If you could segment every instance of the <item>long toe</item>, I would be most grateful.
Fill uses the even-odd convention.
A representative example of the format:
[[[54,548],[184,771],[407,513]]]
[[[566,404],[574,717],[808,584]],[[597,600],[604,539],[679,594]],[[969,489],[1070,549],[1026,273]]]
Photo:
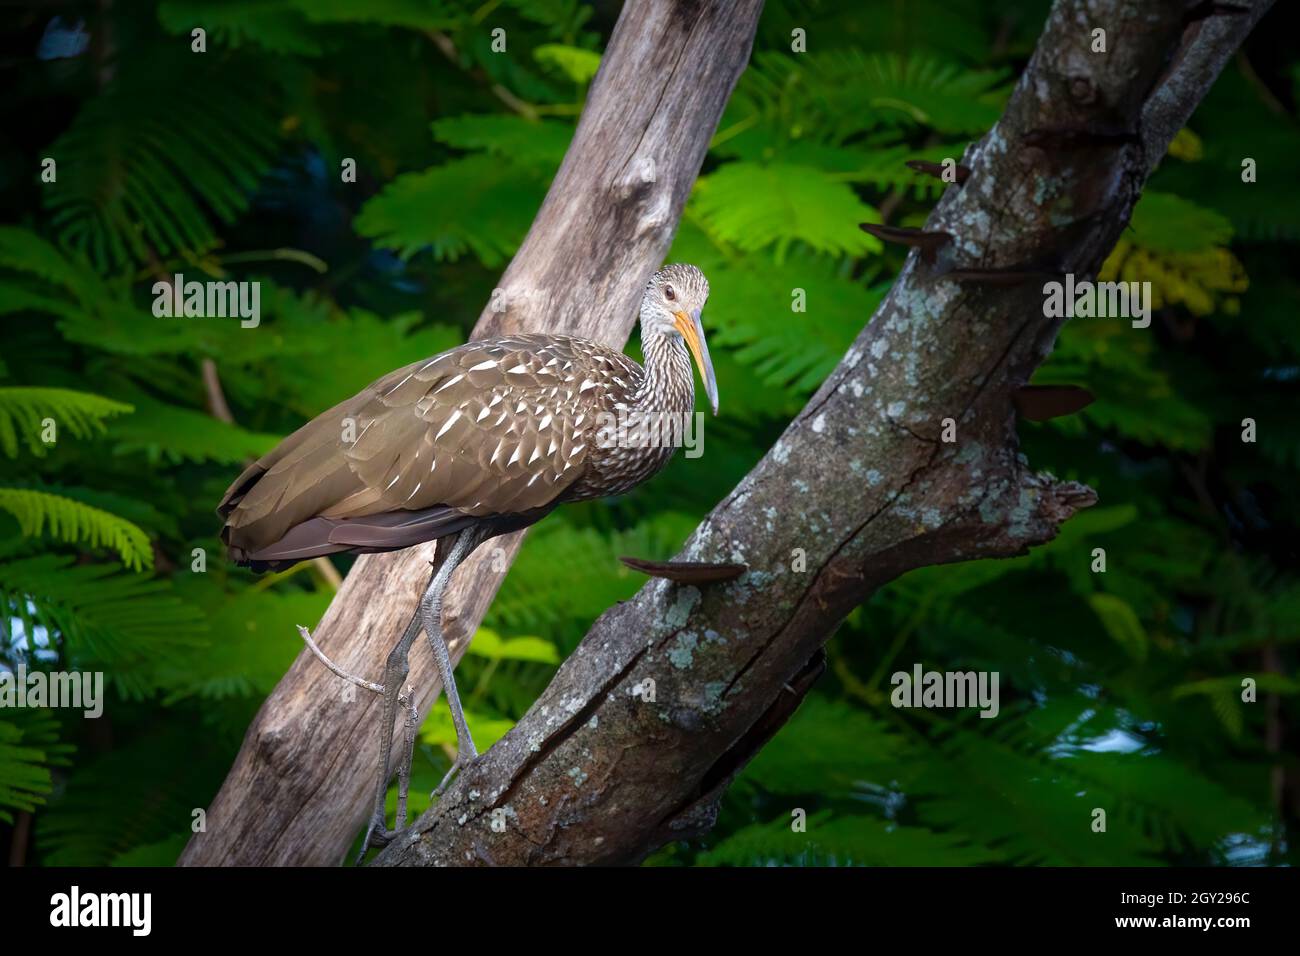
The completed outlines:
[[[356,864],[360,865],[371,848],[380,849],[388,845],[401,831],[387,829],[383,818],[372,819],[356,859]]]
[[[459,757],[449,769],[431,795],[431,799],[438,799],[443,795],[460,766]]]

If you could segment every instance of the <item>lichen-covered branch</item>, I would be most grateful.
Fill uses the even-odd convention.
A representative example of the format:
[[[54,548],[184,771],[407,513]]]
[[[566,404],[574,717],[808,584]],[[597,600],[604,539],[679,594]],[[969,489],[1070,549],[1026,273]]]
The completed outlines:
[[[1053,537],[1061,522],[1096,499],[1090,488],[1032,472],[1017,449],[1012,396],[1051,349],[1062,320],[1044,317],[1043,274],[1094,275],[1121,232],[1152,166],[1268,2],[1252,2],[1250,15],[1187,23],[1185,0],[1058,0],[1002,119],[961,161],[972,170],[964,185],[950,187],[930,218],[925,231],[951,233],[954,242],[929,265],[914,251],[889,295],[830,377],[763,460],[691,535],[682,560],[748,563],[750,571],[734,581],[695,588],[655,579],[630,600],[605,612],[521,722],[376,861],[382,865],[584,864],[636,862],[662,843],[710,827],[718,796],[739,769],[789,716],[821,668],[822,646],[844,615],[882,584],[913,568],[975,558],[1012,556]],[[1093,52],[1094,29],[1106,30],[1106,53]]]

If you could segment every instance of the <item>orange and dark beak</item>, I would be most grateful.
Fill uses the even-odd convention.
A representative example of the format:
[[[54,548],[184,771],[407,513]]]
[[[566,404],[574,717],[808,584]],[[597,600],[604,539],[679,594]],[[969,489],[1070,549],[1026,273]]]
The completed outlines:
[[[719,403],[716,380],[701,322],[701,312],[697,308],[689,315],[684,312],[675,312],[675,327],[681,333],[689,348],[700,372],[713,413],[718,414]]]

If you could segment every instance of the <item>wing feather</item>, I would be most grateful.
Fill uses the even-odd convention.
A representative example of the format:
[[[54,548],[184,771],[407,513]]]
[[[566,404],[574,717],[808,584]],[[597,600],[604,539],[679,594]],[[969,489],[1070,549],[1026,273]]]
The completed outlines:
[[[294,530],[291,554],[307,554],[315,537],[332,550],[372,541],[371,524],[378,534],[400,525],[408,537],[422,527],[430,532],[459,525],[457,517],[532,513],[552,505],[585,473],[597,426],[597,413],[614,405],[608,380],[617,376],[630,387],[640,383],[641,368],[620,353],[589,342],[561,337],[523,335],[473,342],[390,373],[357,394],[313,419],[244,471],[227,492],[218,511],[227,520],[222,536],[236,556],[266,551]],[[402,524],[401,512],[439,514],[438,519]],[[397,519],[373,520],[396,511]],[[602,388],[582,387],[596,379]]]

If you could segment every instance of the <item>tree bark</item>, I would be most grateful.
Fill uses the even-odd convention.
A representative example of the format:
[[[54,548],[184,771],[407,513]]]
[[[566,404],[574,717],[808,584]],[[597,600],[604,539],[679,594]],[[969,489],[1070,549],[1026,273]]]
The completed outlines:
[[[732,88],[747,63],[762,0],[714,0],[708,3],[629,0],[619,17],[569,150],[529,233],[473,331],[474,338],[524,331],[566,333],[621,347],[631,331],[643,285],[661,263]],[[350,689],[304,650],[254,718],[227,779],[207,810],[205,832],[195,834],[180,859],[180,865],[331,865],[343,858],[367,815],[378,757],[381,703],[372,695]],[[431,544],[401,552],[359,558],[313,635],[323,651],[349,672],[375,676],[415,608],[434,552]],[[448,594],[443,621],[458,662],[520,544],[520,535],[510,535],[483,548],[457,571]],[[410,677],[421,716],[426,715],[441,689],[426,645],[412,653]]]
[[[834,372],[760,463],[691,535],[681,560],[748,563],[750,571],[735,581],[696,588],[657,580],[603,615],[523,719],[375,862],[379,865],[528,865],[633,863],[664,843],[711,827],[719,797],[732,778],[793,711],[821,668],[822,646],[846,613],[884,583],[913,568],[948,562],[1015,555],[1054,536],[1061,522],[1096,499],[1090,488],[1031,472],[1018,450],[1012,396],[1047,355],[1064,320],[1045,317],[1043,282],[1057,272],[1093,277],[1124,227],[1149,172],[1270,0],[1248,2],[1249,15],[1218,15],[1186,24],[1189,1],[1058,0],[1001,121],[963,157],[970,179],[946,191],[925,229],[951,233],[955,240],[932,266],[912,252],[892,291]],[[1106,53],[1092,52],[1093,29],[1105,29]],[[956,422],[956,442],[943,441],[945,419]]]

